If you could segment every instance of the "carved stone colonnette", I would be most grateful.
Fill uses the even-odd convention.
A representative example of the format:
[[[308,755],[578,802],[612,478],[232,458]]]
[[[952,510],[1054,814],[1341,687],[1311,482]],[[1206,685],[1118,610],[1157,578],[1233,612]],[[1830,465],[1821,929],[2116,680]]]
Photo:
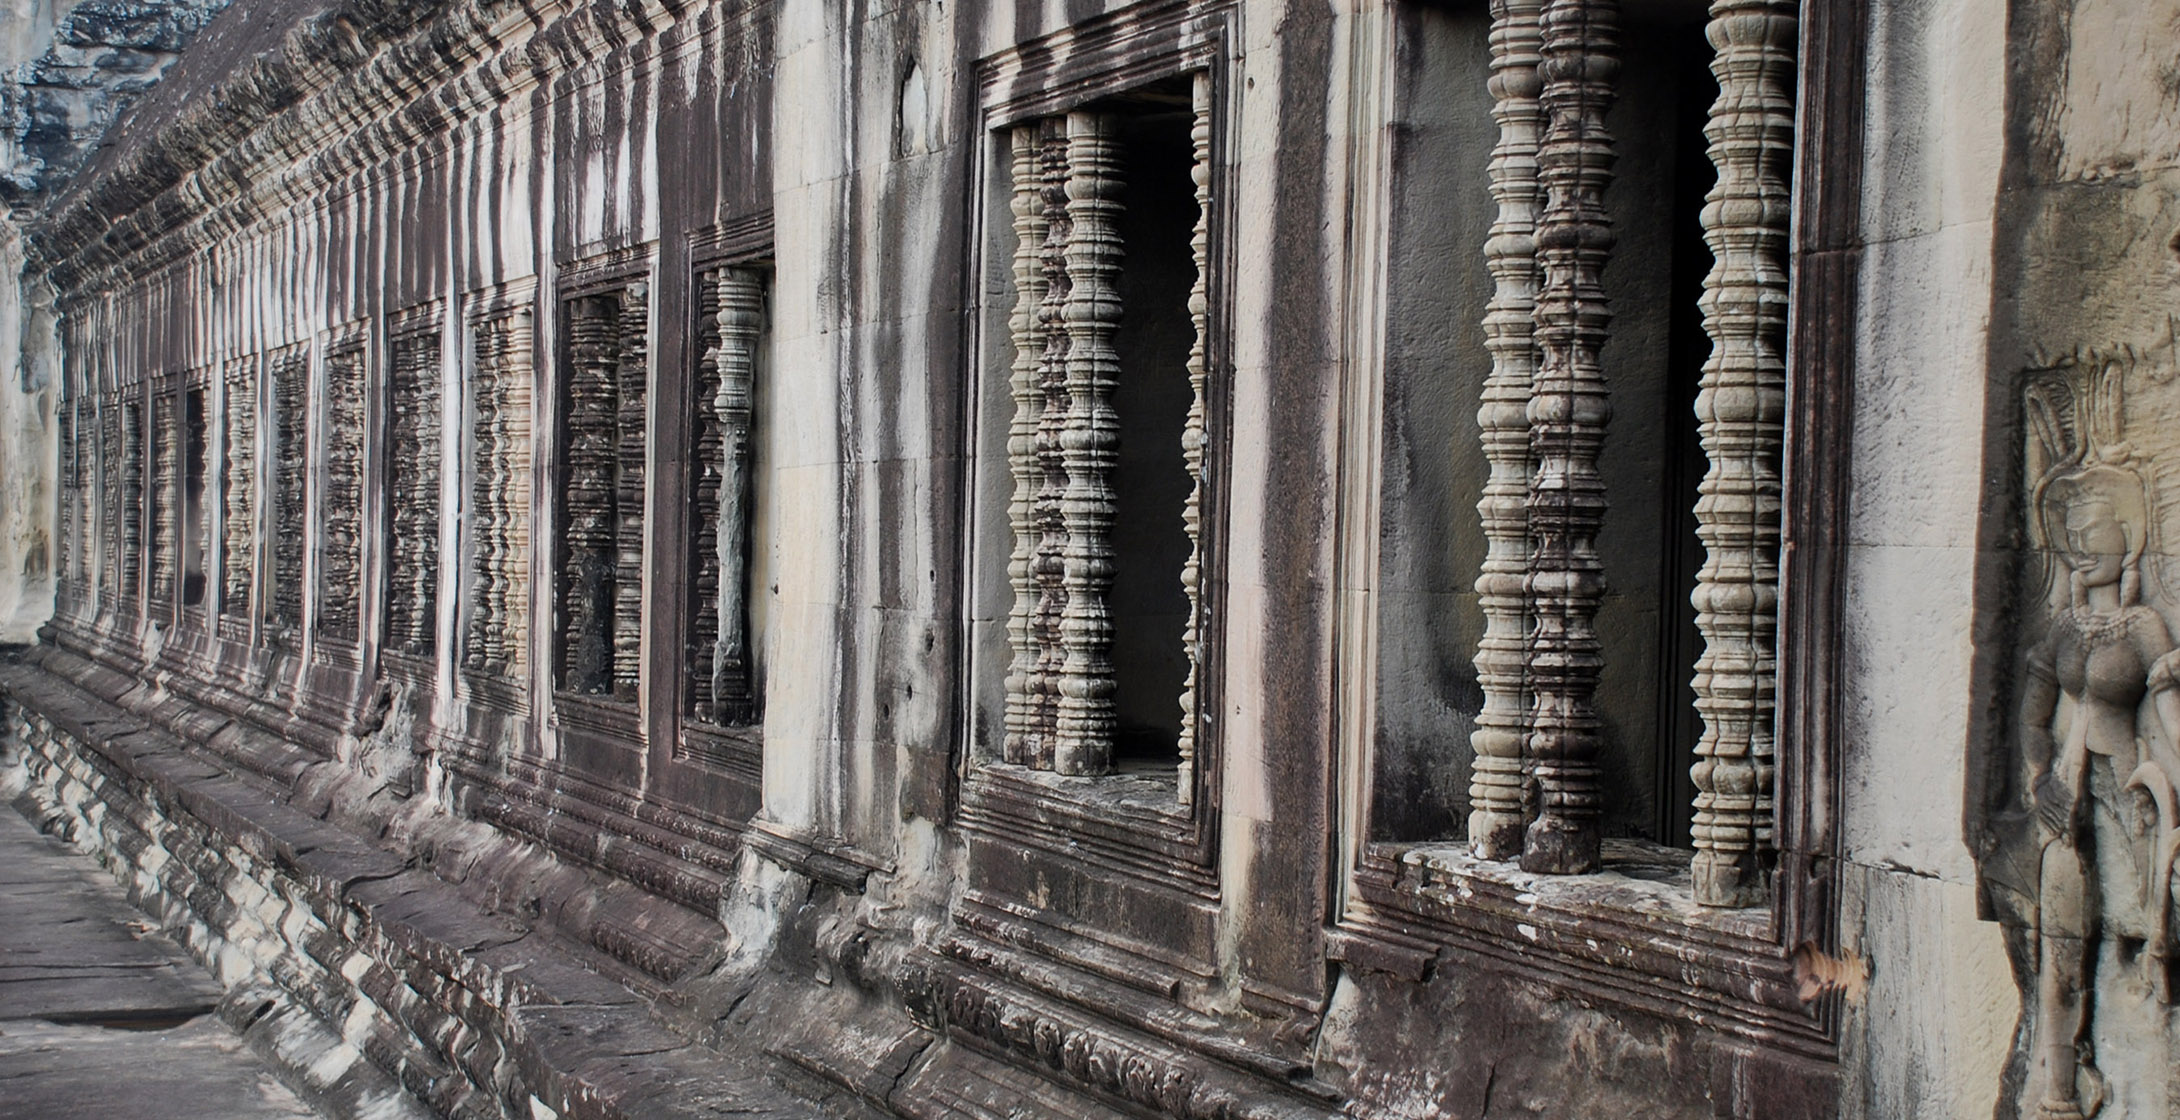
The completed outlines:
[[[1110,539],[1117,506],[1111,478],[1118,454],[1120,421],[1111,400],[1123,370],[1113,341],[1123,313],[1119,285],[1125,252],[1119,233],[1122,186],[1120,118],[1108,112],[1077,111],[1016,126],[1010,144],[1016,302],[1008,325],[1015,350],[1009,378],[1015,408],[1007,443],[1013,489],[1008,509],[1014,543],[1008,569],[1013,598],[1007,626],[1010,648],[1002,756],[1007,762],[1074,775],[1103,775],[1111,766],[1115,728],[1112,625],[1106,600],[1117,561]],[[1212,84],[1208,72],[1192,76],[1192,178],[1197,215],[1191,235],[1193,278],[1187,305],[1195,335],[1185,365],[1192,395],[1181,438],[1184,461],[1193,482],[1182,513],[1191,548],[1181,578],[1189,606],[1184,639],[1189,664],[1180,700],[1179,797],[1187,804],[1193,788],[1202,690],[1202,634],[1205,624],[1203,512],[1207,479],[1212,149]]]
[[[1478,417],[1491,476],[1479,505],[1488,551],[1477,585],[1487,624],[1475,660],[1485,699],[1475,732],[1469,843],[1485,859],[1520,858],[1533,871],[1580,874],[1599,866],[1598,720],[1592,702],[1602,663],[1593,621],[1606,584],[1594,541],[1606,507],[1597,461],[1610,411],[1600,354],[1611,324],[1601,276],[1615,240],[1603,204],[1615,157],[1603,120],[1615,96],[1617,11],[1614,0],[1497,0],[1493,8],[1491,87],[1501,136],[1490,168],[1498,215],[1486,251],[1496,290],[1484,327],[1494,362]],[[1708,30],[1720,90],[1705,131],[1718,178],[1702,214],[1713,262],[1701,304],[1712,345],[1696,407],[1708,466],[1696,512],[1707,555],[1692,602],[1706,643],[1693,683],[1704,724],[1696,765],[1695,888],[1698,901],[1716,906],[1752,906],[1767,897],[1772,833],[1772,753],[1789,200],[1793,138],[1795,10],[1792,0],[1715,0]]]

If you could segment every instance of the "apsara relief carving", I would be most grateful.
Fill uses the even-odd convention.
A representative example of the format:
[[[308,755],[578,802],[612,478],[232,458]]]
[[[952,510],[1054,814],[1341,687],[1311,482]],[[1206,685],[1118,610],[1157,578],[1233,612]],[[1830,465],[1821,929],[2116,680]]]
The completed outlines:
[[[2021,1115],[2041,1120],[2168,1115],[2167,1063],[2143,1058],[2168,1053],[2173,945],[2172,874],[2180,843],[2180,660],[2168,618],[2178,586],[2162,569],[2158,468],[2163,457],[2129,439],[2129,425],[2150,419],[2128,400],[2139,366],[2135,352],[2086,350],[2041,363],[2023,386],[2028,575],[2045,594],[2030,610],[2031,636],[2019,665],[2016,730],[1979,851],[1988,902],[2011,928],[2023,994]]]

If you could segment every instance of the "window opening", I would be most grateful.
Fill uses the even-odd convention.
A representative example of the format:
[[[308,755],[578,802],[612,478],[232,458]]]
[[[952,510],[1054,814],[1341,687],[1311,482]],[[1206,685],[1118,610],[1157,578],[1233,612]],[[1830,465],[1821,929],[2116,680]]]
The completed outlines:
[[[412,331],[396,337],[392,345],[389,401],[390,421],[387,492],[391,504],[390,579],[386,641],[390,651],[421,658],[433,653],[436,635],[440,496],[440,334],[434,329]]]
[[[326,637],[353,645],[358,640],[361,596],[363,469],[365,450],[365,348],[358,340],[329,353],[326,363],[326,456],[319,589],[318,625]]]
[[[180,600],[184,607],[202,606],[205,597],[207,572],[207,528],[205,498],[207,439],[206,390],[199,387],[186,390],[181,396],[181,489],[178,513],[183,525]]]
[[[118,418],[119,471],[117,512],[118,517],[117,549],[120,593],[125,607],[133,608],[142,586],[143,526],[145,514],[143,413],[141,404],[126,402],[120,406]]]
[[[308,354],[298,346],[273,357],[271,364],[273,396],[272,457],[274,476],[264,523],[283,528],[272,534],[273,575],[266,601],[268,621],[291,629],[300,625],[307,534],[295,530],[304,517],[308,469],[306,434]]]
[[[1201,73],[1146,87],[1065,114],[1017,125],[1008,136],[1016,249],[1011,386],[1016,408],[1010,431],[1012,557],[1005,761],[1074,775],[1100,775],[1116,768],[1178,768],[1182,803],[1189,801],[1197,736],[1203,618],[1202,507],[1205,476],[1210,165],[1210,78]]]
[[[644,494],[647,289],[641,284],[567,300],[565,362],[561,404],[561,491],[564,548],[558,613],[559,686],[564,692],[635,701],[639,678]]]
[[[153,430],[151,448],[151,485],[146,493],[147,515],[150,526],[151,601],[171,609],[177,587],[181,529],[180,454],[185,434],[178,393],[163,393],[153,398]]]
[[[475,587],[465,664],[471,672],[518,681],[526,677],[529,609],[529,550],[530,546],[532,317],[526,309],[495,314],[479,322],[475,338],[474,412],[472,428],[476,538],[473,573]]]
[[[691,404],[695,418],[692,453],[687,713],[697,721],[722,726],[748,725],[758,719],[758,677],[751,622],[752,527],[755,509],[754,424],[769,278],[765,270],[729,266],[706,274],[699,285],[699,359]]]
[[[234,363],[225,380],[226,456],[221,481],[223,544],[223,572],[222,614],[235,617],[246,616],[258,573],[254,548],[256,539],[257,422],[256,359],[248,359]]]

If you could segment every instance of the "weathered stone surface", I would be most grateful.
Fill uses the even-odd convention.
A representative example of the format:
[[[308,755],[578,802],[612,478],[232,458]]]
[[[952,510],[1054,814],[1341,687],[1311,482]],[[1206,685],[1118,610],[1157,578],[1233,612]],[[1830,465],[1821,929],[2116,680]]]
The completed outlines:
[[[212,1013],[222,996],[222,987],[130,904],[87,857],[40,835],[13,811],[0,810],[0,1082],[5,1084],[0,1110],[23,1117],[166,1117],[211,1120],[298,1120],[316,1115]]]

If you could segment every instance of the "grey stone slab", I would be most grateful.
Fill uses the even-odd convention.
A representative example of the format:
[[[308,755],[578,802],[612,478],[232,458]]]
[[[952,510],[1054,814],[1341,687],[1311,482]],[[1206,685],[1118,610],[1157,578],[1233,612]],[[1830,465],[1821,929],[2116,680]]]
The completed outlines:
[[[213,1018],[201,1018],[172,1029],[136,1031],[82,1025],[15,1021],[0,1023],[0,1120],[303,1120],[317,1116],[271,1075],[226,1027]]]
[[[89,860],[39,833],[16,813],[0,813],[0,892],[0,1020],[179,1022],[209,1012],[221,994],[218,986],[173,943],[157,933]]]
[[[15,812],[0,812],[0,1120],[71,1120],[285,1120],[315,1116],[212,1012],[222,993],[218,984],[132,906],[92,860],[39,833]]]

